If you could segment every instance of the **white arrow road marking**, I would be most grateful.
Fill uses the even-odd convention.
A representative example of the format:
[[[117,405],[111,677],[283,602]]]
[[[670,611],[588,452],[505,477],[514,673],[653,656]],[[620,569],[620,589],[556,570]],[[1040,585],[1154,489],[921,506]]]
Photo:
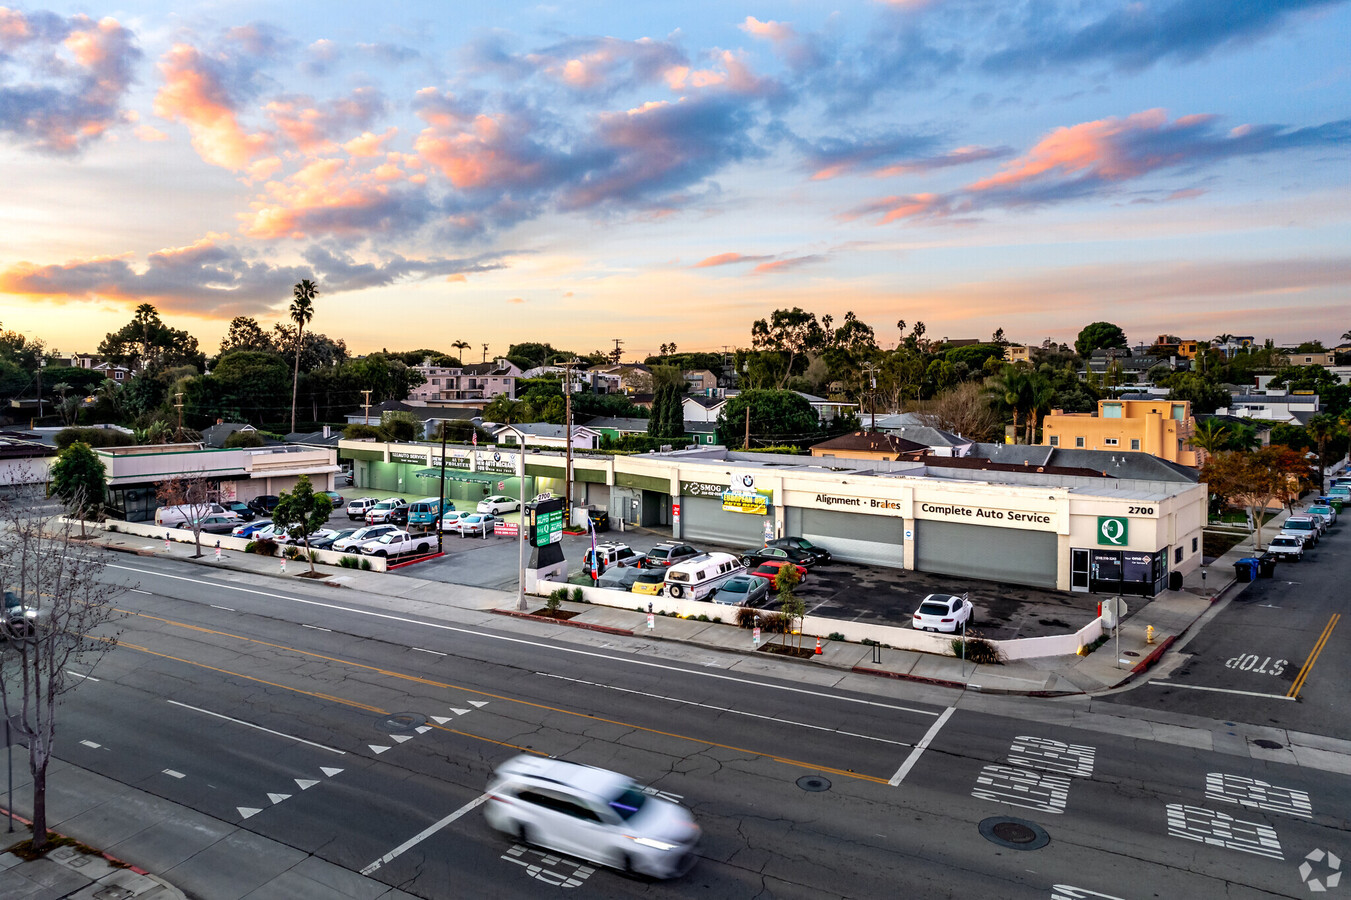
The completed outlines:
[[[472,711],[468,709],[455,708],[451,708],[451,711],[458,715],[463,715],[467,714]]]
[[[439,724],[444,725],[453,720],[449,717],[433,716],[431,719]]]
[[[272,793],[268,793],[269,800],[275,805],[293,796],[289,794]]]
[[[429,726],[422,726],[415,729],[419,734],[424,734],[433,729]]]
[[[321,771],[328,777],[333,777],[345,770],[340,768],[321,767]]]
[[[261,812],[261,809],[254,808],[236,807],[242,818],[246,819]]]
[[[299,779],[294,779],[301,790],[305,790],[319,783],[319,780]]]
[[[477,708],[481,708],[487,705],[489,701],[469,701],[471,705]]]
[[[80,743],[85,746],[95,749],[100,749],[101,745],[95,742],[88,740],[81,740]]]
[[[368,745],[369,747],[374,753],[379,754],[387,751],[391,747],[384,746],[372,745]]]
[[[391,735],[392,740],[398,743],[402,743],[412,739],[412,736],[404,735]]]
[[[488,799],[489,795],[485,793],[432,825],[361,870],[361,874],[369,876],[385,864],[396,858],[404,852],[482,804]]]

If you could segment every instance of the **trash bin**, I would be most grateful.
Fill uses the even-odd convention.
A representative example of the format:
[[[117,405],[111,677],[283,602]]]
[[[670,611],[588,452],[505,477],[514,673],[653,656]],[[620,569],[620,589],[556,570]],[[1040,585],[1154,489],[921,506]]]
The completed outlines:
[[[1169,589],[1173,591],[1180,591],[1183,587],[1183,576],[1181,572],[1174,571],[1169,573]]]
[[[1276,567],[1277,559],[1272,553],[1264,553],[1258,560],[1258,577],[1263,578],[1272,578]]]
[[[1236,581],[1243,583],[1251,582],[1255,579],[1258,568],[1259,559],[1255,558],[1241,558],[1234,563],[1236,575]]]

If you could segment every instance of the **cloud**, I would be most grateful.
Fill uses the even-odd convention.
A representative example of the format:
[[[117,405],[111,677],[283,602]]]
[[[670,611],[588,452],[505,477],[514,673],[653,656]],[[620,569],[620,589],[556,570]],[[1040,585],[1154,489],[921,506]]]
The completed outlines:
[[[981,66],[990,73],[1038,72],[1059,66],[1103,62],[1123,71],[1138,71],[1164,60],[1192,63],[1219,48],[1274,32],[1299,11],[1330,5],[1341,0],[1248,0],[1238,3],[1217,3],[1212,0],[1175,0],[1171,3],[1136,3],[1112,4],[1109,12],[1071,20],[1079,6],[1029,3],[1022,8],[1022,20],[1009,29],[1016,33],[1007,46],[985,57]]]
[[[278,132],[305,154],[331,153],[335,148],[334,142],[353,132],[368,129],[375,118],[385,112],[386,106],[383,98],[375,88],[362,87],[356,89],[347,97],[316,103],[311,98],[302,96],[282,97],[268,103],[265,109]]]
[[[511,304],[522,304],[526,303],[526,299],[519,297],[512,297],[514,298],[509,298],[507,302]]]
[[[187,124],[194,148],[205,161],[235,171],[246,169],[250,162],[272,151],[273,141],[270,135],[261,132],[251,133],[241,126],[237,117],[239,98],[229,70],[220,60],[208,58],[193,46],[181,43],[173,46],[164,56],[158,65],[165,81],[154,100],[154,111],[161,117]]]
[[[708,257],[695,264],[690,268],[707,268],[742,263],[755,262],[772,259],[772,257],[763,255],[751,256],[733,252],[729,252]]]
[[[880,215],[882,223],[903,219],[933,219],[977,212],[984,209],[1044,206],[1090,196],[1113,194],[1125,183],[1168,170],[1188,171],[1229,159],[1306,149],[1343,148],[1351,139],[1351,119],[1291,130],[1281,125],[1245,125],[1221,132],[1216,116],[1188,115],[1169,122],[1164,110],[1148,110],[1123,118],[1107,118],[1054,130],[1025,154],[1007,163],[1001,171],[948,194],[923,194],[882,198],[857,207],[845,217]]]
[[[141,56],[132,33],[111,17],[96,21],[82,14],[65,18],[50,12],[29,13],[0,7],[0,85],[0,133],[12,134],[21,144],[36,151],[60,155],[75,155],[103,136],[109,128],[129,119],[121,104],[133,79],[133,67]]]
[[[785,272],[799,268],[803,266],[825,261],[828,257],[821,255],[809,255],[770,262],[765,262],[758,265],[752,270],[752,275],[775,274]]]
[[[684,54],[672,44],[647,38],[630,41],[607,37],[573,39],[526,55],[523,59],[525,63],[546,75],[549,79],[577,92],[606,95],[619,91],[661,82],[670,70],[688,65]]]
[[[315,159],[285,178],[266,182],[263,193],[250,202],[250,211],[239,215],[242,235],[260,239],[299,238],[326,235],[364,236],[412,231],[426,222],[433,212],[433,204],[418,186],[419,177],[406,171],[404,157],[390,153],[383,164],[364,169],[371,161],[345,160],[331,157]]]

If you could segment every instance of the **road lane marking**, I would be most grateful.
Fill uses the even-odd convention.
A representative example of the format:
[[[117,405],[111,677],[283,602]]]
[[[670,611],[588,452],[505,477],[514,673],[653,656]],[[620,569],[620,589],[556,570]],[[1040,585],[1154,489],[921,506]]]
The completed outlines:
[[[234,612],[237,611],[233,608],[228,607],[215,604],[208,604],[212,608],[226,611]]]
[[[1159,680],[1151,683],[1157,686],[1178,687],[1193,690],[1224,693],[1280,700],[1295,700],[1292,696],[1222,688]]]
[[[612,690],[695,707],[788,725],[905,747],[915,746],[908,742],[849,732],[827,726],[817,725],[765,714],[758,714],[743,710],[631,689],[613,685],[537,671],[538,675],[584,685]]]
[[[922,754],[955,710],[955,707],[947,707],[939,716],[897,771],[887,783],[892,786],[898,786],[904,779],[917,762]]]
[[[489,799],[489,794],[485,793],[464,806],[448,815],[360,870],[362,875],[368,876],[406,851],[464,815],[481,805]]]
[[[1304,685],[1310,671],[1327,643],[1331,633],[1340,619],[1340,613],[1334,613],[1325,627],[1306,662],[1297,675],[1295,680],[1288,692],[1287,696],[1293,699],[1297,699],[1300,691]]]
[[[276,731],[251,723],[208,710],[196,707],[176,701],[171,700],[167,703],[228,721],[237,724],[324,750],[340,755],[346,755],[344,751],[291,735]]]
[[[430,622],[399,615],[344,606],[335,603],[302,598],[126,566],[108,564],[105,568],[122,570],[226,590],[231,590],[331,610],[473,636],[479,638],[523,645],[538,650],[551,651],[589,657],[605,661],[685,674],[802,695],[921,715],[938,716],[938,712],[791,686],[771,683],[690,668],[607,654],[435,622]],[[137,615],[143,614],[122,610]]]

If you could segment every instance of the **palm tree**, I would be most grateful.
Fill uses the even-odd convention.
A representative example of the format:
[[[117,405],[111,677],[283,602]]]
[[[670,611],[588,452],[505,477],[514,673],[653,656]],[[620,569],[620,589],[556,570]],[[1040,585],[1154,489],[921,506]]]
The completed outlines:
[[[1221,333],[1214,338],[1213,342],[1218,345],[1221,350],[1227,359],[1230,356],[1229,351],[1225,346],[1233,339],[1233,335],[1226,333]]]
[[[1197,423],[1189,442],[1194,449],[1200,449],[1208,456],[1212,456],[1227,447],[1231,436],[1229,426],[1218,418],[1207,418]]]
[[[1040,419],[1049,411],[1056,394],[1054,386],[1048,377],[1040,372],[1033,372],[1028,377],[1027,399],[1028,404],[1027,443],[1031,445],[1036,444],[1036,430]]]
[[[457,354],[463,364],[463,351],[468,349],[472,346],[470,343],[462,340],[456,340],[451,346],[460,353]]]
[[[290,317],[297,327],[295,342],[295,355],[293,381],[293,394],[291,408],[291,433],[295,432],[296,415],[295,410],[298,386],[298,371],[304,326],[313,319],[313,302],[318,294],[317,286],[308,279],[304,279],[293,287],[293,299],[290,309]]]
[[[1027,373],[1013,366],[1008,366],[996,382],[994,388],[997,398],[1012,409],[1014,442],[1017,443],[1019,428],[1019,416],[1021,411],[1028,408],[1030,403],[1031,381]]]
[[[1343,434],[1342,423],[1332,414],[1321,413],[1312,416],[1306,426],[1306,432],[1315,443],[1317,451],[1319,466],[1319,493],[1323,494],[1325,487],[1325,451],[1328,443],[1334,440]]]

